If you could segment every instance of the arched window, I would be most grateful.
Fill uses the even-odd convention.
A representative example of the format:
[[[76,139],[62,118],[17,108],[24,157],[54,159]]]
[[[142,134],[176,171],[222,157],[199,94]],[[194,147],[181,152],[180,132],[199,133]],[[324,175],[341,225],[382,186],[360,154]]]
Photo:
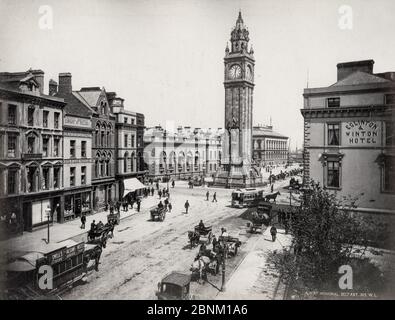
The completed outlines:
[[[101,124],[97,123],[95,129],[95,138],[94,136],[95,141],[93,142],[95,142],[95,146],[99,146],[100,144],[100,125]]]

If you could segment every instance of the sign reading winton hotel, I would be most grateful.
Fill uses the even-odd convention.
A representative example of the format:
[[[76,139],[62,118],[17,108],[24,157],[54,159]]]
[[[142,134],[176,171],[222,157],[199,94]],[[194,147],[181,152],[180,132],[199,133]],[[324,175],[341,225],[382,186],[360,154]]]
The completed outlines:
[[[342,145],[349,146],[381,146],[381,122],[373,121],[361,120],[357,121],[343,122],[342,125]]]

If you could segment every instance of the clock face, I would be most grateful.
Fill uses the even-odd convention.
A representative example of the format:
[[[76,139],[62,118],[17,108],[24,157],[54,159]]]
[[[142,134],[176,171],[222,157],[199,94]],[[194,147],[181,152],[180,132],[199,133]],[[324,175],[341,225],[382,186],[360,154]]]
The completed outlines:
[[[229,70],[229,77],[232,79],[236,79],[241,78],[241,67],[238,65],[233,65]]]
[[[248,65],[246,69],[246,76],[247,80],[253,81],[252,80],[253,76],[252,71],[252,69],[250,65]]]

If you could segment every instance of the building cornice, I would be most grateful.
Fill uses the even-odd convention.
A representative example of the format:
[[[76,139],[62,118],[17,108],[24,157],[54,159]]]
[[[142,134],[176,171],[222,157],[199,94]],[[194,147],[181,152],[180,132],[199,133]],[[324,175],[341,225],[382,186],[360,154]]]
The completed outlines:
[[[305,119],[324,118],[336,118],[359,117],[382,116],[391,116],[391,105],[375,105],[373,106],[356,106],[333,108],[305,108],[300,110],[302,115]]]

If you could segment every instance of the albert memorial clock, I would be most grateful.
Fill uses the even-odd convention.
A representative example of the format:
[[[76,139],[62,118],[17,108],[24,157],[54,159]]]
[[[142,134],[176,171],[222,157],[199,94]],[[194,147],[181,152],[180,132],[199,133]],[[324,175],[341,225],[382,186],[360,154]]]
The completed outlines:
[[[250,164],[252,157],[252,133],[253,121],[252,117],[253,105],[254,73],[254,68],[255,60],[253,56],[253,48],[248,48],[249,38],[249,32],[245,26],[240,12],[236,24],[231,33],[231,48],[226,47],[224,60],[225,68],[224,80],[225,94],[225,128],[228,132],[232,132],[231,154],[232,156],[230,160],[233,165],[245,166]],[[229,147],[224,150],[225,156],[229,155]]]

